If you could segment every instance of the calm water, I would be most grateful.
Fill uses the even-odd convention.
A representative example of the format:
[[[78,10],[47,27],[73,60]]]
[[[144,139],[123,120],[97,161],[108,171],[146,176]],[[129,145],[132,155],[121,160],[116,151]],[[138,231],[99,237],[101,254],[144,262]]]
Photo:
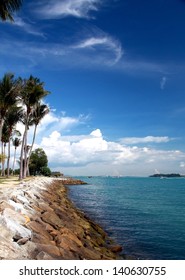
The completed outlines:
[[[79,177],[89,185],[69,186],[69,195],[74,202],[76,206],[83,210],[92,219],[100,224],[111,237],[124,247],[124,253],[128,254],[140,259],[172,259],[176,260],[180,259],[185,260],[185,178],[172,179],[146,178],[130,178],[124,177],[120,178],[106,177],[95,177],[91,178],[83,177]]]

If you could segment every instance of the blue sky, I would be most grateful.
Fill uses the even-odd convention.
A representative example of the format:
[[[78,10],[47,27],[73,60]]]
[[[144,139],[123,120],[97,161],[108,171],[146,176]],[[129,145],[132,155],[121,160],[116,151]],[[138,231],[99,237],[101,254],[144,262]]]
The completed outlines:
[[[40,1],[25,1],[21,10],[16,14],[14,23],[0,22],[0,76],[11,70],[17,76],[27,77],[31,74],[38,77],[45,82],[45,88],[51,92],[45,101],[51,108],[50,114],[44,119],[39,128],[35,148],[42,146],[47,153],[51,169],[58,170],[71,175],[137,175],[144,176],[158,172],[177,172],[185,175],[185,134],[184,130],[185,116],[185,81],[184,77],[185,69],[185,1],[181,0],[81,0],[44,0]]]

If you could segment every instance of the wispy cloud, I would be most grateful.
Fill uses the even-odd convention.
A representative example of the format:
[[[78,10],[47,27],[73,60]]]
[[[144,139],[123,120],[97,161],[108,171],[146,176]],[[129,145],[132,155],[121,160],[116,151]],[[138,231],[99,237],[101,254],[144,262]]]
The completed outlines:
[[[55,70],[59,70],[64,67],[71,68],[97,69],[105,69],[103,68],[124,72],[130,75],[147,75],[155,73],[161,73],[166,70],[167,66],[149,62],[144,62],[130,61],[126,55],[123,56],[124,51],[119,41],[104,33],[100,35],[98,32],[97,36],[93,36],[77,41],[72,44],[67,44],[51,42],[45,43],[46,42],[20,41],[13,39],[10,43],[10,38],[4,39],[1,40],[0,49],[0,57],[1,61],[0,70],[3,74],[6,68],[16,72],[19,71],[26,73],[38,67],[43,67],[46,69],[50,69],[53,65]]]
[[[97,11],[100,4],[101,4],[102,0],[62,0],[64,1],[59,0],[55,0],[55,1],[51,0],[47,0],[47,1],[41,1],[38,3],[37,11],[42,17],[43,18],[47,19],[51,19],[70,16],[81,18],[88,18],[90,17],[89,13],[92,11]],[[43,3],[43,2],[44,2],[44,6]]]
[[[44,33],[37,30],[33,24],[28,23],[21,18],[22,17],[15,16],[14,18],[14,22],[12,23],[7,22],[7,24],[11,24],[18,27],[22,29],[26,32],[33,35],[43,37],[45,37]]]
[[[164,75],[161,80],[160,85],[161,90],[164,90],[167,80],[167,79]]]
[[[103,36],[99,37],[92,37],[85,39],[79,43],[73,46],[74,49],[87,49],[91,51],[94,51],[101,52],[101,55],[106,53],[104,52],[106,51],[110,52],[114,54],[115,58],[112,62],[114,64],[116,64],[121,58],[123,54],[122,46],[121,45],[119,41],[113,39],[112,37],[108,36]]]
[[[109,44],[108,38],[104,37],[105,38],[96,38],[92,37],[92,38],[87,39],[83,41],[74,47],[77,48],[92,48],[97,45],[107,44],[107,43]]]
[[[55,69],[65,66],[69,67],[89,67],[87,68],[96,67],[112,66],[120,61],[123,53],[122,47],[119,41],[104,33],[100,36],[98,32],[97,38],[96,36],[92,36],[82,40],[79,39],[78,42],[73,42],[73,44],[55,43],[56,42],[46,43],[41,41],[37,42],[32,41],[32,42],[12,40],[10,45],[9,38],[5,39],[1,42],[0,49],[0,53],[7,64],[9,63],[11,54],[12,54],[13,58],[11,61],[12,69],[14,64],[13,61],[19,59],[19,69],[21,65],[25,65],[25,61],[26,59],[27,68],[36,67],[38,64],[47,67],[55,64]],[[24,26],[24,23],[20,20],[18,24]],[[7,55],[8,59],[5,59]]]
[[[132,137],[124,138],[120,139],[121,143],[124,144],[128,144],[130,145],[142,143],[165,143],[170,141],[171,139],[167,136],[159,137],[151,136],[147,136],[145,137]]]
[[[84,123],[89,119],[89,115],[87,115],[79,114],[78,116],[74,117],[68,116],[63,114],[63,111],[62,113],[58,115],[54,112],[51,111],[50,113],[46,115],[44,119],[42,121],[38,129],[38,133],[40,133],[46,130],[48,135],[52,131],[56,130],[60,132],[62,131],[64,132],[68,131],[68,133],[71,129]]]

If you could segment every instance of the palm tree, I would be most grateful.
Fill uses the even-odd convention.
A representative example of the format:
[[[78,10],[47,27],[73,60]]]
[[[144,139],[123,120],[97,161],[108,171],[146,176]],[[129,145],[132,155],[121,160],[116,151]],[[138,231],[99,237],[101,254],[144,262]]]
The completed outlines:
[[[8,133],[8,149],[7,166],[7,175],[9,178],[9,171],[10,153],[10,141],[12,134],[13,130],[18,122],[22,119],[23,114],[23,110],[22,107],[12,106],[9,110],[6,115],[5,123],[8,128],[7,135]]]
[[[21,150],[20,169],[20,174],[19,178],[21,181],[21,179],[26,177],[27,161],[27,149],[23,148],[27,146],[27,135],[29,124],[30,117],[34,107],[42,98],[49,94],[49,92],[44,89],[44,83],[37,78],[32,77],[34,76],[30,76],[28,80],[24,80],[23,82],[23,86],[21,92],[21,97],[22,101],[26,108],[24,121],[25,127],[22,144]],[[23,153],[24,155],[24,162],[23,159]]]
[[[16,152],[18,147],[20,146],[21,142],[20,138],[16,137],[17,138],[12,139],[13,145],[15,147],[14,152],[14,156],[12,168],[12,176],[14,173],[15,166]]]
[[[31,125],[35,125],[33,137],[32,142],[30,149],[29,154],[27,161],[27,171],[29,174],[29,164],[30,158],[32,151],[35,140],[37,128],[42,119],[46,116],[45,115],[49,113],[49,107],[47,105],[43,104],[42,105],[40,101],[37,103],[36,103],[34,107],[30,117],[30,121],[29,124]]]
[[[10,73],[6,73],[0,81],[0,141],[2,137],[2,129],[6,114],[9,109],[10,108],[16,104],[18,97],[20,89],[20,79],[14,79],[14,74]]]
[[[0,17],[2,21],[11,20],[9,21],[14,21],[12,14],[16,11],[19,10],[22,4],[23,0],[1,0],[0,3]]]

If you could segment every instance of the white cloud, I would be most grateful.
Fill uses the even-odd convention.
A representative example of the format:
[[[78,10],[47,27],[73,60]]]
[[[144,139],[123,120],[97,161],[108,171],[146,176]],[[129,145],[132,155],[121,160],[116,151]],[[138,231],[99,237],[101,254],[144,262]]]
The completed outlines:
[[[14,21],[13,23],[9,22],[7,22],[7,24],[11,24],[15,26],[19,27],[24,30],[24,31],[28,33],[36,36],[45,37],[44,35],[45,34],[37,30],[36,29],[33,25],[33,24],[28,23],[24,21],[21,17],[16,16],[14,17]]]
[[[92,131],[90,135],[95,137],[100,138],[102,137],[102,133],[101,133],[100,129],[95,129],[97,130]]]
[[[151,136],[147,136],[145,137],[132,137],[124,138],[120,139],[121,143],[123,144],[127,144],[131,145],[141,143],[165,143],[170,141],[170,138],[166,136],[159,137]]]
[[[162,77],[160,84],[161,91],[162,90],[164,90],[167,80],[168,79],[164,76],[165,77]]]
[[[63,112],[62,112],[59,114],[56,113],[52,111],[50,111],[43,119],[38,127],[38,134],[42,136],[44,131],[44,135],[48,135],[54,131],[63,132],[68,132],[73,128],[77,126],[86,122],[90,117],[91,116],[87,115],[79,114],[78,116],[74,117],[68,116],[63,114]]]
[[[55,113],[52,109],[41,121],[37,129],[37,133],[36,140],[38,144],[41,141],[43,137],[49,137],[51,134],[53,139],[53,136],[60,135],[60,132],[65,133],[69,132],[72,128],[74,129],[75,127],[85,123],[88,119],[89,120],[90,116],[88,115],[79,114],[79,116],[73,117],[69,117],[71,116],[64,115],[64,111],[59,114]],[[28,135],[28,144],[32,144],[32,139],[34,128],[34,126],[33,126],[29,128]],[[22,123],[18,123],[16,127],[16,129],[20,131],[23,136],[24,130],[24,126]],[[77,141],[78,140],[83,138],[84,137],[81,136],[77,137]],[[66,136],[66,140],[69,137],[64,135],[64,139]],[[53,132],[57,132],[54,135]]]
[[[43,6],[43,1],[41,2],[40,0],[39,5],[39,9],[37,6],[37,12],[43,17],[41,18],[50,19],[64,17],[71,16],[79,18],[88,18],[90,17],[89,13],[92,11],[97,11],[98,9],[99,4],[101,4],[102,0],[62,0],[64,1],[59,0],[51,1],[53,0],[49,0],[45,1]]]
[[[59,69],[64,66],[69,68],[73,67],[86,67],[91,68],[97,67],[112,66],[119,62],[121,58],[123,53],[122,48],[120,42],[111,37],[104,33],[100,35],[101,31],[97,31],[97,36],[82,40],[69,45],[56,43],[50,43],[46,44],[42,42],[28,42],[12,40],[10,45],[9,40],[3,39],[2,43],[0,46],[0,57],[2,57],[7,68],[11,67],[12,70],[17,72],[17,68],[23,68],[22,72],[30,72],[30,68],[36,68],[38,65],[47,68],[51,68],[54,64],[55,69]],[[15,70],[14,69],[14,61],[15,63]]]
[[[180,162],[180,166],[181,168],[185,168],[185,162]]]
[[[98,45],[106,44],[108,40],[106,39],[108,38],[91,38],[87,39],[75,46],[77,47],[74,48],[85,48],[92,47]]]
[[[96,129],[85,135],[72,135],[64,136],[56,130],[51,133],[50,135],[42,138],[40,145],[47,153],[50,165],[52,168],[59,169],[68,173],[72,172],[72,175],[84,175],[88,173],[96,175],[114,174],[116,169],[120,174],[124,173],[126,175],[137,175],[140,173],[140,175],[153,173],[157,168],[163,172],[168,165],[169,168],[173,166],[172,172],[177,171],[180,162],[182,163],[185,158],[185,154],[178,150],[169,150],[153,149],[146,146],[142,147],[134,146],[126,146],[121,143],[108,141],[104,139],[103,135],[100,129]],[[153,140],[159,141],[159,139],[157,140],[154,136]],[[151,141],[147,142],[143,142],[145,145]]]
[[[124,60],[121,60],[119,64],[116,65],[118,70],[121,71],[123,71],[129,74],[130,75],[150,75],[156,73],[160,73],[167,72],[167,71],[170,66],[154,61],[146,60],[145,59],[141,60],[135,58],[135,60],[132,60],[131,57],[128,57],[127,54],[129,54],[127,50],[125,57],[124,56]]]
[[[98,128],[93,130],[87,134],[81,134],[75,135],[70,132],[80,125],[86,123],[89,117],[81,115],[74,117],[67,116],[67,114],[62,112],[59,116],[52,110],[43,120],[39,127],[34,148],[42,147],[47,154],[50,168],[54,170],[60,170],[66,174],[75,175],[120,175],[146,175],[153,174],[157,170],[163,173],[175,172],[179,173],[185,165],[185,154],[179,150],[161,149],[152,148],[147,145],[153,142],[158,143],[160,148],[160,143],[166,143],[171,140],[168,136],[160,137],[149,136],[142,138],[135,137],[131,138],[123,138],[121,142],[105,140],[101,130]],[[33,128],[30,127],[28,143],[31,143]],[[140,146],[135,145],[140,142]]]
[[[104,56],[103,52],[105,52],[106,51],[114,53],[115,55],[114,63],[113,64],[117,63],[121,58],[123,54],[123,51],[121,45],[119,41],[115,40],[109,36],[103,36],[99,37],[92,37],[88,38],[73,46],[73,48],[78,49],[88,49],[93,51],[96,50],[99,52]],[[99,48],[101,47],[102,48],[103,46],[103,51]]]

